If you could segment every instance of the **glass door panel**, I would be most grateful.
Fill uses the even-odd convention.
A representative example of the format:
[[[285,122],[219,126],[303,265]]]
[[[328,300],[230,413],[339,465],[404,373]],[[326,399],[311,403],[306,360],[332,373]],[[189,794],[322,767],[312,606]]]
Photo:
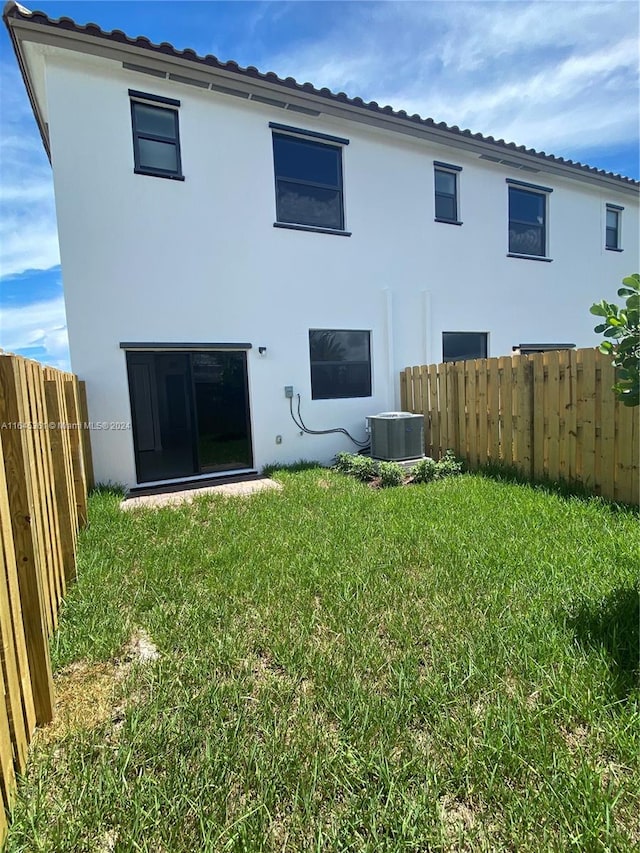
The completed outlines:
[[[192,374],[198,439],[197,443],[199,470],[203,473],[252,467],[252,455],[249,414],[246,357],[246,352],[203,352],[192,354]]]

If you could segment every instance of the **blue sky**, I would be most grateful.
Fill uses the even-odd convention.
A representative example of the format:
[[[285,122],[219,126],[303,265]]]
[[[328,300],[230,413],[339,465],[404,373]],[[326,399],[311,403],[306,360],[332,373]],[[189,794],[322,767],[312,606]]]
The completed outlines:
[[[56,17],[67,15],[82,24],[92,21],[107,30],[115,28],[184,48],[266,70],[409,111],[639,179],[638,53],[639,15],[636,0],[599,1],[539,0],[392,2],[111,2],[33,2],[23,0],[24,5]],[[69,365],[51,175],[4,26],[0,35],[0,142],[0,347],[67,369]]]

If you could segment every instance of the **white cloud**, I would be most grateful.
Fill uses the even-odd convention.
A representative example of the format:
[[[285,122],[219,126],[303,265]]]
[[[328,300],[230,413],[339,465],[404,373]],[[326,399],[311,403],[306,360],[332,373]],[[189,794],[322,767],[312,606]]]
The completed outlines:
[[[51,170],[41,144],[18,71],[5,63],[0,68],[2,80],[3,106],[0,128],[0,144],[2,148],[2,178],[0,182],[0,277],[20,274],[28,270],[46,270],[60,264]]]
[[[0,347],[7,352],[23,352],[33,349],[39,350],[38,360],[57,368],[69,370],[69,361],[65,309],[63,297],[61,296],[52,299],[39,301],[17,307],[2,307],[2,322],[0,328]]]
[[[599,146],[630,144],[638,139],[638,17],[635,3],[563,2],[426,2],[341,5],[340,15],[325,34],[270,59],[277,72],[368,99],[488,135],[575,158],[582,151]]]

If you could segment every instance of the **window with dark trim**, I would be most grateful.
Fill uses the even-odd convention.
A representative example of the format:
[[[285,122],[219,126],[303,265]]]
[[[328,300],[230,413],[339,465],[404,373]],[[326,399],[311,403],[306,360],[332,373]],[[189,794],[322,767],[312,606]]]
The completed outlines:
[[[141,174],[182,180],[179,134],[178,109],[180,101],[142,93],[134,93],[130,90],[134,155],[134,172]]]
[[[448,362],[486,358],[488,350],[487,348],[488,336],[488,332],[442,332],[443,352],[443,362]]]
[[[311,329],[309,333],[312,399],[330,399],[364,397],[370,397],[372,388],[371,377],[370,331],[357,330],[339,330]]]
[[[458,201],[458,173],[462,168],[446,164],[434,163],[435,205],[435,221],[459,224]]]
[[[277,223],[340,231],[344,231],[342,156],[342,147],[298,136],[274,132],[273,139]]]
[[[606,204],[606,224],[605,247],[610,250],[621,250],[620,239],[620,227],[621,213],[623,208],[616,205],[612,205]]]
[[[517,186],[509,186],[509,253],[517,255],[546,257],[546,215],[547,195],[543,192],[538,192]]]

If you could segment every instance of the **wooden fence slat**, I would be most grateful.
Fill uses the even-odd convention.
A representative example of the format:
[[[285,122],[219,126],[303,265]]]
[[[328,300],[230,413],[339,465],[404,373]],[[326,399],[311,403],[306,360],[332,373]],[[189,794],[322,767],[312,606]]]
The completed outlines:
[[[45,618],[41,576],[34,548],[31,513],[28,497],[30,477],[26,475],[29,463],[25,461],[22,436],[30,430],[0,430],[5,471],[8,488],[10,519],[12,537],[15,547],[21,605],[25,628],[30,673],[31,673],[36,722],[42,724],[49,722],[53,715],[53,686],[48,646],[48,629]],[[0,356],[0,409],[8,422],[20,422],[17,382],[20,373],[14,370],[12,357]]]
[[[468,454],[467,447],[467,406],[466,402],[467,386],[467,362],[461,362],[457,382],[457,404],[458,416],[457,420],[458,428],[458,455],[466,459]]]
[[[485,367],[485,362],[480,362],[476,361],[476,368],[478,375],[477,387],[478,399],[478,459],[479,465],[485,465],[487,461],[488,429],[488,376]]]
[[[637,419],[637,410],[618,403],[616,410],[616,419],[617,429],[615,445],[616,454],[615,465],[615,499],[622,502],[631,503],[633,491],[632,482],[633,470],[632,451],[634,414]]]
[[[506,465],[511,465],[513,462],[513,412],[512,387],[513,383],[512,376],[512,361],[510,357],[500,357],[499,364],[501,373],[500,380],[500,395],[502,415],[501,454],[502,462]]]
[[[15,575],[15,563],[11,565],[11,554],[6,554],[4,538],[0,546],[0,680],[3,686],[4,701],[3,705],[11,735],[10,742],[14,744],[15,758],[18,770],[22,770],[25,764],[27,748],[35,721],[29,671],[24,642],[24,628],[19,608],[15,608],[15,578],[9,575]]]
[[[407,393],[407,388],[406,371],[402,371],[400,375],[400,403],[401,411],[409,411]]]
[[[6,684],[11,688],[13,678],[12,669],[15,664],[15,674],[18,681],[25,735],[29,737],[35,726],[36,718],[23,619],[21,607],[16,552],[13,536],[8,486],[6,478],[3,444],[0,440],[0,517],[2,521],[0,532],[0,550],[2,554],[5,585],[7,596],[6,604],[9,618],[7,635],[3,637],[3,647],[7,655],[7,660],[13,659],[13,663],[5,663]],[[22,766],[23,751],[19,743],[19,732],[16,736],[16,758],[19,770]],[[17,728],[21,727],[16,723]]]
[[[87,523],[87,489],[82,457],[82,451],[80,437],[80,428],[81,422],[78,403],[77,383],[69,379],[64,388],[70,427],[69,433],[71,448],[74,488],[79,522],[82,527]]]
[[[69,416],[64,389],[65,377],[59,371],[50,370],[51,378],[55,381],[61,422],[65,425],[60,433],[62,441],[62,451],[64,460],[65,480],[68,504],[68,509],[73,533],[74,553],[77,540],[78,526],[78,513],[75,498],[75,493],[73,477],[72,452],[69,425]]]
[[[500,424],[499,373],[499,362],[497,358],[492,358],[487,360],[488,374],[488,452],[490,460],[494,464],[499,463],[500,459]]]
[[[532,378],[531,364],[527,356],[519,355],[515,357],[516,367],[516,385],[518,389],[518,411],[517,426],[518,466],[524,475],[528,477],[532,477],[532,432],[531,425],[533,385]]]
[[[533,388],[533,440],[532,444],[533,460],[533,475],[540,480],[546,474],[545,457],[545,410],[547,406],[545,380],[544,362],[543,353],[531,358],[531,364]]]
[[[582,365],[582,374],[581,425],[582,468],[581,475],[581,482],[589,488],[595,490],[597,485],[596,475],[596,350],[585,349],[578,353],[578,366]]]
[[[0,850],[1,850],[7,836],[7,828],[8,830],[7,821],[7,817],[4,809],[0,809]]]
[[[430,418],[429,455],[433,458],[437,458],[440,445],[440,405],[437,373],[437,369],[436,365],[430,365],[428,369],[429,371],[429,380]]]
[[[566,460],[565,476],[570,481],[576,481],[577,457],[577,360],[575,351],[571,350],[561,353],[565,368],[565,379],[563,403],[565,414],[565,435],[564,456]]]
[[[615,372],[610,357],[598,352],[601,372],[601,418],[600,423],[601,453],[601,466],[600,473],[601,495],[613,498],[615,491],[615,419],[616,402],[614,395],[611,389],[615,381]]]
[[[1,660],[0,673],[0,808],[3,800],[5,809],[10,807],[15,783],[14,757],[19,769],[23,769],[26,759],[26,751],[30,734],[25,730],[22,709],[20,685],[17,674],[15,650],[13,646],[13,626],[9,609],[7,584],[4,569],[4,552],[0,559],[0,656]]]
[[[65,432],[58,397],[58,387],[55,381],[45,380],[45,393],[47,408],[47,412],[50,422],[57,424],[56,428],[49,430],[49,436],[53,469],[52,485],[57,508],[58,522],[58,532],[61,554],[63,574],[61,579],[64,593],[67,579],[73,579],[75,568],[75,548],[72,517],[70,506],[70,497],[68,492],[67,473],[65,469],[65,458],[63,444],[63,436]]]
[[[631,457],[631,471],[630,475],[631,487],[631,503],[637,506],[640,502],[640,427],[639,418],[632,415],[633,433],[632,437],[630,459]]]
[[[450,411],[448,407],[448,383],[447,364],[442,363],[439,367],[438,375],[439,379],[439,395],[441,400],[440,417],[440,445],[438,457],[442,456],[446,449],[450,446],[449,431],[449,419]]]
[[[467,434],[468,454],[467,459],[469,466],[473,469],[477,468],[478,464],[478,416],[477,411],[478,405],[476,376],[477,372],[475,359],[467,362],[468,367],[467,378],[467,408],[468,412],[467,425]]]
[[[446,395],[447,419],[447,446],[443,448],[443,453],[448,449],[455,449],[458,445],[458,433],[457,429],[458,419],[456,415],[455,409],[457,397],[457,386],[458,364],[450,362],[446,364],[447,388]]]
[[[546,433],[548,437],[548,463],[547,476],[552,480],[557,481],[560,477],[560,377],[558,351],[551,351],[544,354],[544,362],[548,377],[546,389],[548,403]]]
[[[80,421],[82,425],[81,435],[83,462],[85,473],[85,484],[88,491],[91,491],[95,486],[95,482],[90,437],[89,420],[87,399],[86,384],[84,380],[78,380],[78,398]]]
[[[423,411],[422,396],[422,386],[420,376],[420,367],[415,365],[412,369],[413,404],[412,412],[417,413]]]

